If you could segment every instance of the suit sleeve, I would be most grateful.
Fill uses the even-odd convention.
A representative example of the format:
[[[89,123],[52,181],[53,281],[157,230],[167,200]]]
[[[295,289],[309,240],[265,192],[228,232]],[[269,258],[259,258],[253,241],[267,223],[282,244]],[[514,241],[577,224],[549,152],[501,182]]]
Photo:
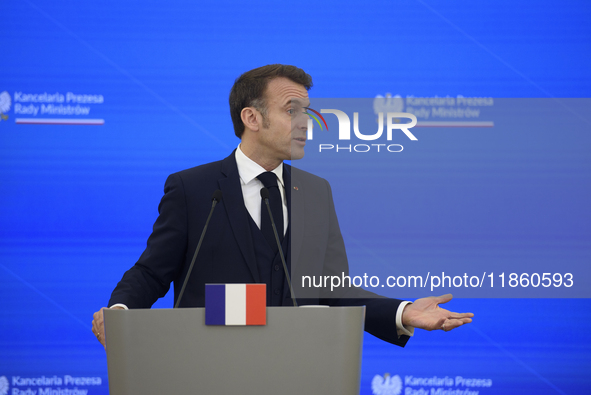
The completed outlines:
[[[388,298],[359,288],[353,287],[339,290],[339,296],[335,295],[326,302],[331,305],[366,306],[365,331],[383,340],[403,347],[409,341],[409,336],[398,336],[396,322],[396,312],[402,300]],[[341,277],[344,272],[348,277],[349,269],[346,251],[334,205],[330,184],[326,180],[326,186],[328,190],[329,210],[329,239],[325,258],[324,275],[335,275]]]
[[[178,276],[184,264],[187,246],[187,210],[186,199],[182,180],[178,174],[173,174],[168,177],[164,187],[164,195],[158,207],[159,215],[153,227],[152,233],[148,239],[146,248],[135,265],[125,273],[111,295],[109,306],[118,303],[124,304],[130,308],[149,308],[158,298],[162,297],[168,292],[171,282]]]

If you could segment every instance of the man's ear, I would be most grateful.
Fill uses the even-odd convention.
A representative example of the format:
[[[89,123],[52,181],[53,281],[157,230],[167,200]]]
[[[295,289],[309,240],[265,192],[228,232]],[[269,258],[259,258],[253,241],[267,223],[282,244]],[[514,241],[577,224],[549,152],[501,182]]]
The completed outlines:
[[[241,119],[245,127],[246,128],[254,131],[258,131],[260,127],[262,119],[261,114],[253,107],[244,107],[241,112]]]

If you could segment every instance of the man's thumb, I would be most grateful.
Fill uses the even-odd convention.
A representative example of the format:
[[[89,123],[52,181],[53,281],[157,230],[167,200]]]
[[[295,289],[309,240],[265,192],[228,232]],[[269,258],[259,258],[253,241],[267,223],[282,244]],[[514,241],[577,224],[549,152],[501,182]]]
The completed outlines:
[[[438,305],[439,304],[443,304],[448,302],[452,300],[453,299],[453,295],[449,293],[447,294],[436,297]]]

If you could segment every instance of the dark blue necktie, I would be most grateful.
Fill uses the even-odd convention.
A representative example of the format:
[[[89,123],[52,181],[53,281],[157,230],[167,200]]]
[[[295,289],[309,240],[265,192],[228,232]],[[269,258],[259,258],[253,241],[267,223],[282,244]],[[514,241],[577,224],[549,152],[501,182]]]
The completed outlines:
[[[278,235],[281,243],[283,242],[284,235],[283,206],[276,175],[272,172],[266,172],[261,174],[257,177],[269,191],[269,202],[274,221],[276,226]],[[278,251],[277,244],[272,227],[271,222],[265,202],[261,199],[261,230],[267,241],[276,254]]]

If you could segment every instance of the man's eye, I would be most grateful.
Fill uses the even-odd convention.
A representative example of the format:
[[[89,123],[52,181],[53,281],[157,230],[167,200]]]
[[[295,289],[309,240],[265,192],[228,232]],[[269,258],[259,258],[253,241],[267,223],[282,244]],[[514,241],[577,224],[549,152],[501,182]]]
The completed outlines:
[[[293,109],[288,109],[287,112],[291,115],[293,115],[295,112],[295,110]]]

